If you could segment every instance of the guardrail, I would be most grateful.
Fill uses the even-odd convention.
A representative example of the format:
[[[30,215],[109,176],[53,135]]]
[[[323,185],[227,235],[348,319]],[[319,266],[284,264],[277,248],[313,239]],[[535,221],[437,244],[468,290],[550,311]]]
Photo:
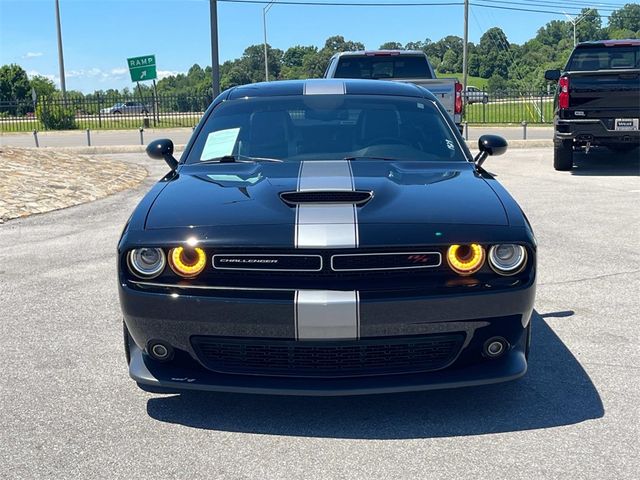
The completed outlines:
[[[121,96],[101,96],[97,95],[71,96],[65,98],[41,98],[34,102],[30,99],[7,101],[0,102],[0,132],[25,132],[53,130],[88,129],[92,130],[185,127],[194,127],[213,98],[207,95],[161,95],[157,97]],[[519,124],[524,121],[530,124],[551,124],[553,119],[553,96],[546,93],[518,92],[493,92],[477,91],[468,93],[464,110],[463,121],[473,124]]]

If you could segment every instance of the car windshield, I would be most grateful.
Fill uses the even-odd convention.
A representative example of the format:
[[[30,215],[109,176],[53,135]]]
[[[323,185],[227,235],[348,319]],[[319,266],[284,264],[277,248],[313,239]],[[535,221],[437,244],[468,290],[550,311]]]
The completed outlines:
[[[350,56],[344,56],[339,58],[338,64],[334,77],[339,78],[372,79],[389,78],[399,79],[408,78],[431,78],[431,74],[428,67],[428,62],[424,56],[396,55],[398,56],[366,56],[362,57]]]
[[[215,109],[196,138],[187,160],[191,164],[227,156],[275,159],[286,161],[317,160],[369,157],[386,160],[431,161],[467,161],[452,129],[434,103],[426,99],[409,97],[338,95],[300,95],[243,99],[224,102]]]
[[[640,68],[640,47],[628,46],[630,47],[597,47],[577,48],[573,54],[567,67],[567,71],[586,71],[616,69],[635,69]]]

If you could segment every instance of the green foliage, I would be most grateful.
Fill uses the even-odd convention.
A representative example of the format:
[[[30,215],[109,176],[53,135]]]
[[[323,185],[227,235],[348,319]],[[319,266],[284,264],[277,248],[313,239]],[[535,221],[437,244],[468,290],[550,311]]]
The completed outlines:
[[[405,49],[401,43],[397,42],[386,42],[378,47],[382,50],[403,50]]]
[[[75,120],[75,110],[73,100],[69,98],[63,99],[59,94],[54,97],[50,98],[46,101],[38,102],[36,109],[36,115],[45,128],[51,130],[60,130],[73,129],[77,128]]]
[[[0,101],[21,100],[30,97],[30,87],[28,77],[24,69],[15,64],[13,64],[0,66]]]
[[[636,32],[640,31],[640,4],[636,3],[628,3],[623,8],[613,11],[609,19],[609,27],[614,30],[620,30],[624,29]]]
[[[29,80],[30,87],[34,89],[36,93],[37,98],[48,97],[52,95],[56,92],[56,87],[53,81],[45,77],[39,75],[35,75]]]

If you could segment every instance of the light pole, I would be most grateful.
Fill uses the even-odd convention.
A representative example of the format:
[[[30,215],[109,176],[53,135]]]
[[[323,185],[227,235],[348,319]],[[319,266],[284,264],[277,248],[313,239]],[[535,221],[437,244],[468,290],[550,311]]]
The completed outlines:
[[[462,80],[463,96],[466,92],[467,85],[468,63],[468,23],[469,1],[465,0],[464,3],[464,22],[463,45],[463,78]]]
[[[59,69],[61,90],[64,98],[66,97],[66,87],[64,65],[63,51],[61,29],[60,13],[59,4],[59,0],[55,0],[56,19],[57,31],[58,52],[59,60]]]
[[[573,25],[573,31],[574,47],[576,46],[577,42],[576,31],[576,27],[578,23],[582,20],[586,18],[593,9],[589,8],[588,10],[579,16],[575,17],[576,18],[572,17],[565,12],[563,12],[563,13]]]
[[[219,61],[218,44],[217,6],[217,0],[210,0],[210,19],[211,41],[212,76],[212,92],[214,100],[219,95],[220,91]]]
[[[276,1],[274,0],[269,3],[263,8],[263,19],[264,41],[264,51],[265,73],[265,81],[269,81],[268,58],[267,34],[266,19],[266,15]]]

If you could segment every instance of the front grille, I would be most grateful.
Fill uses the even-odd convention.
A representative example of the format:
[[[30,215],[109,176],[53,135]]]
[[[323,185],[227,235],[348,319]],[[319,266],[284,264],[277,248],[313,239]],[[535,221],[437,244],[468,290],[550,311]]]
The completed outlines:
[[[192,344],[201,363],[209,369],[221,373],[278,376],[319,377],[337,377],[360,376],[425,372],[444,368],[456,358],[464,340],[464,333],[456,333],[350,341],[321,341],[259,340],[200,336],[192,337]]]
[[[212,262],[214,269],[225,270],[246,270],[276,272],[319,272],[323,267],[322,255],[284,254],[214,254]]]
[[[348,271],[383,270],[401,270],[425,268],[433,268],[441,265],[442,257],[440,252],[412,252],[390,253],[354,254],[339,254],[331,256],[331,268],[335,271]]]
[[[353,204],[362,204],[370,200],[372,196],[372,192],[368,191],[357,191],[344,190],[340,191],[310,191],[288,192],[284,192],[280,194],[281,199],[290,206],[294,206],[300,204],[316,204],[321,203],[338,204],[342,203]]]

